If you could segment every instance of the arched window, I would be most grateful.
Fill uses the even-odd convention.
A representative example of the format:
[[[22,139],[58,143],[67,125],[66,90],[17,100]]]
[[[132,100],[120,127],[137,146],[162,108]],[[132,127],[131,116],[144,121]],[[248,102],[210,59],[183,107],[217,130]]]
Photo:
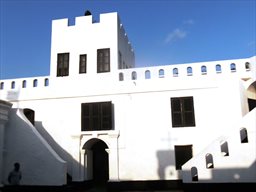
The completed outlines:
[[[245,69],[248,71],[250,71],[250,64],[251,63],[247,62],[245,64]]]
[[[214,166],[212,154],[208,153],[208,155],[207,153],[205,157],[206,161],[206,167],[207,169],[214,168]]]
[[[146,70],[145,73],[145,79],[150,79],[151,78],[151,74],[149,70]]]
[[[44,86],[49,86],[49,80],[50,79],[46,78],[44,80]]]
[[[3,90],[4,88],[4,82],[1,82],[0,85],[0,90]]]
[[[231,63],[230,66],[230,68],[231,72],[235,72],[236,70],[236,64],[235,63]]]
[[[124,79],[123,73],[119,73],[119,81],[123,81]]]
[[[207,74],[207,67],[203,65],[202,67],[201,65],[201,74],[204,74],[202,75]]]
[[[159,71],[159,78],[164,78],[164,71],[165,70],[161,69]]]
[[[222,71],[221,66],[222,65],[218,64],[215,66],[216,72],[217,73],[221,73]]]
[[[192,181],[198,181],[198,171],[196,167],[192,167],[191,169],[191,173]]]
[[[241,128],[240,131],[240,137],[241,143],[248,143],[248,136],[246,128]]]
[[[229,156],[228,143],[225,141],[221,141],[220,143],[221,153],[223,156]]]
[[[23,80],[22,83],[22,88],[26,88],[27,84],[26,86],[26,80]]]
[[[132,73],[132,80],[136,80],[137,78],[137,74],[134,70]]]
[[[192,67],[187,67],[187,76],[192,76],[193,74]]]
[[[11,85],[11,89],[15,89],[15,81],[12,81]]]
[[[37,87],[38,83],[38,80],[36,79],[34,79],[33,83],[33,87]]]
[[[173,77],[178,77],[178,68],[174,68],[173,71]]]

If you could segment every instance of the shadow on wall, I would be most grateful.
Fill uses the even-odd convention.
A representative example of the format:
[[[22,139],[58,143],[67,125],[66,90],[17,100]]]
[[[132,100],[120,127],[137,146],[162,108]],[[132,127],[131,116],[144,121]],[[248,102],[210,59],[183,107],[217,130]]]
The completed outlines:
[[[7,178],[8,173],[13,167],[13,162],[19,162],[21,165],[22,176],[21,185],[47,185],[51,186],[64,185],[66,184],[68,179],[67,174],[67,165],[66,161],[72,162],[73,166],[81,165],[73,159],[70,154],[58,145],[54,140],[46,131],[43,127],[41,122],[35,122],[36,125],[39,125],[38,131],[32,124],[25,116],[22,109],[13,108],[10,112],[10,117],[6,127],[5,142],[6,152],[4,158],[4,178]],[[7,185],[7,180],[5,182]]]
[[[80,166],[79,162],[76,161],[66,150],[61,147],[47,131],[44,127],[42,122],[38,121],[35,121],[35,127],[36,129],[53,149],[61,158],[67,162],[67,172],[68,170],[67,177],[67,181],[68,183],[72,181],[72,166],[78,167],[77,166],[79,165]],[[75,165],[76,163],[77,165]]]
[[[167,179],[171,179],[169,178],[174,177],[175,173],[175,158],[174,151],[172,150],[158,150],[156,156],[157,154],[158,164],[158,174],[160,179],[162,180]]]

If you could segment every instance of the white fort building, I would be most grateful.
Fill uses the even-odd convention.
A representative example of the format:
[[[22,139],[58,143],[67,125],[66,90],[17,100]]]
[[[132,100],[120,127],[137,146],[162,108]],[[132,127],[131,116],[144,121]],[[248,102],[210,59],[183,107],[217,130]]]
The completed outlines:
[[[68,179],[75,182],[104,180],[109,182],[179,180],[185,183],[256,183],[256,56],[238,59],[136,68],[134,52],[119,18],[118,13],[101,14],[98,22],[93,21],[92,14],[76,17],[74,25],[70,26],[67,19],[52,20],[51,58],[50,63],[50,75],[46,76],[0,80],[0,185],[8,185],[7,177],[15,162],[21,163],[22,176],[21,185],[59,186],[67,184]]]

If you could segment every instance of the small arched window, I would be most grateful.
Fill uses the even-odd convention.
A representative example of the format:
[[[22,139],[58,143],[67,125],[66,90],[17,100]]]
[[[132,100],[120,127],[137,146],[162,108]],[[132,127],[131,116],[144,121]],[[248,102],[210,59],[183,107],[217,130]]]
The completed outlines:
[[[4,82],[1,82],[0,85],[0,90],[3,90],[4,88]]]
[[[235,63],[231,63],[230,66],[231,73],[232,72],[236,72],[236,64]]]
[[[164,78],[164,71],[165,70],[161,69],[159,71],[159,78]]]
[[[132,73],[132,80],[136,80],[137,78],[137,74],[134,70]]]
[[[150,79],[151,78],[151,74],[149,70],[146,70],[145,73],[145,79]]]
[[[38,80],[36,79],[34,79],[33,83],[33,87],[37,87],[38,83]]]
[[[248,143],[248,138],[247,129],[245,128],[241,128],[240,131],[240,137],[241,143]]]
[[[173,71],[173,75],[174,77],[178,77],[178,68],[174,68]]]
[[[216,72],[217,73],[221,73],[222,71],[221,66],[222,65],[218,64],[215,66]]]
[[[187,67],[187,76],[192,76],[193,74],[192,67]]]
[[[22,88],[26,88],[27,85],[25,84],[27,83],[26,80],[23,80],[22,83]]]
[[[206,161],[206,168],[209,169],[214,168],[214,166],[212,154],[208,153],[208,155],[207,153],[205,157]]]
[[[49,80],[50,79],[46,78],[44,80],[44,86],[49,86]]]
[[[12,81],[11,85],[11,89],[15,89],[15,81]]]
[[[191,169],[191,173],[192,181],[198,181],[198,171],[196,167],[192,167]]]
[[[246,61],[245,66],[246,71],[250,71],[250,64],[251,63],[247,62]]]
[[[228,143],[225,141],[221,141],[220,143],[221,153],[223,156],[229,156]]]
[[[201,65],[201,74],[205,75],[206,73],[207,75],[207,67],[203,65],[202,67]]]
[[[119,81],[123,81],[124,79],[123,73],[119,73]]]

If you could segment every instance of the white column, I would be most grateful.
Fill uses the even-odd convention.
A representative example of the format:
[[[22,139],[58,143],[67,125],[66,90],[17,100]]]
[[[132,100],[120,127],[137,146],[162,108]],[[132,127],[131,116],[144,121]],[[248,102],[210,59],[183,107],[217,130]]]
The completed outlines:
[[[118,157],[117,148],[112,148],[110,149],[105,149],[108,154],[109,158],[109,180],[111,181],[115,181],[119,180],[119,172]]]

